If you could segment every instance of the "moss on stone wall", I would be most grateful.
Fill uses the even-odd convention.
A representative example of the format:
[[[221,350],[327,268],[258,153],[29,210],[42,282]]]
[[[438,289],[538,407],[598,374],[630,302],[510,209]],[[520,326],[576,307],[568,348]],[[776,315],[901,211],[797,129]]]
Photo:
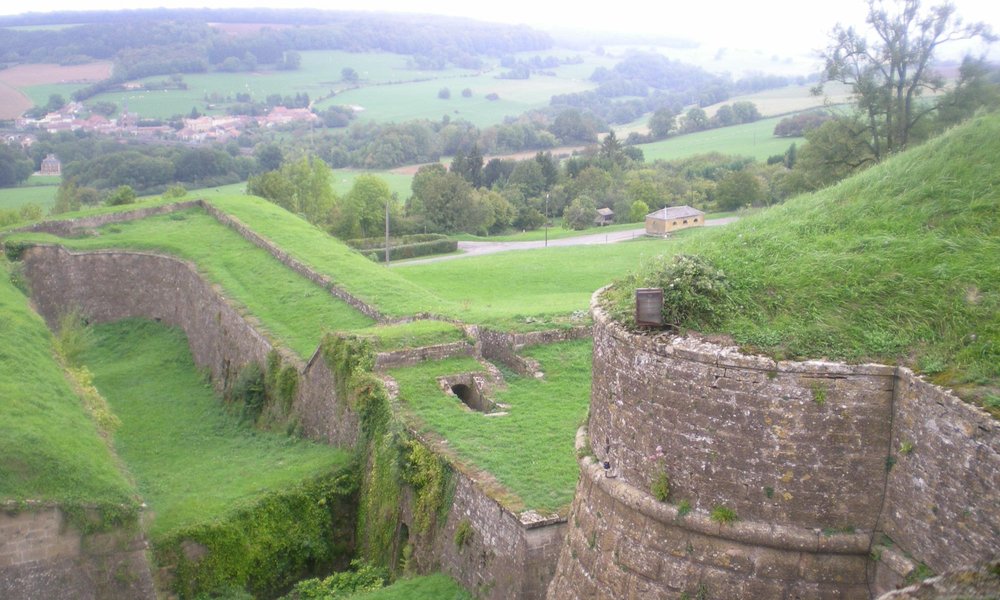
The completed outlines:
[[[400,557],[405,554],[405,545],[431,539],[439,516],[448,513],[451,467],[418,440],[414,439],[394,413],[385,385],[373,372],[375,353],[370,341],[364,338],[331,335],[322,341],[322,355],[333,373],[338,397],[357,413],[361,424],[361,435],[357,451],[359,464],[365,465],[360,483],[357,533],[359,556],[368,562],[385,567],[394,572],[400,569]],[[411,542],[400,526],[406,486],[413,492],[412,527],[417,539]]]
[[[168,587],[181,598],[192,598],[229,589],[244,589],[259,597],[274,597],[301,578],[329,572],[332,568],[344,568],[353,554],[355,513],[352,509],[357,488],[357,477],[353,466],[339,472],[304,482],[296,487],[275,492],[252,504],[236,509],[227,518],[182,529],[154,544],[156,563],[174,572]]]

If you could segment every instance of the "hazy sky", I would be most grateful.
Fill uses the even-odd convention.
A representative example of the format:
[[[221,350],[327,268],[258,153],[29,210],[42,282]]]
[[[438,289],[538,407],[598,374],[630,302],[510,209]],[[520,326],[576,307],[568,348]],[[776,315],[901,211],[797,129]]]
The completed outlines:
[[[169,0],[88,0],[86,9],[104,9],[170,7],[243,7],[247,6],[312,7],[328,9],[411,12],[465,16],[488,21],[522,23],[545,29],[577,28],[598,31],[632,32],[690,38],[712,47],[755,49],[792,54],[803,54],[826,45],[828,32],[836,22],[863,25],[866,6],[864,0],[761,0],[750,2],[746,0],[644,1],[625,0],[616,2],[512,0],[496,2],[478,0],[338,0],[333,2],[317,0]],[[985,21],[1000,30],[1000,3],[996,0],[953,0],[959,14],[967,20]],[[29,4],[3,3],[0,14],[17,14],[29,6],[31,11],[79,10],[82,4],[77,0],[36,0]]]

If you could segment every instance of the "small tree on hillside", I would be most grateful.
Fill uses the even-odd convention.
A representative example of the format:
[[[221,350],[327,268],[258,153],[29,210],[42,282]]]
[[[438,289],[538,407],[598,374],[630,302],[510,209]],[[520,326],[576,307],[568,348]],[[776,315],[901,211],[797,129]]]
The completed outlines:
[[[863,33],[838,24],[832,32],[833,43],[822,53],[826,64],[823,82],[838,82],[851,86],[860,123],[864,126],[861,136],[876,161],[907,146],[916,127],[926,116],[937,110],[940,101],[924,99],[943,91],[947,81],[930,66],[937,47],[952,41],[978,39],[993,42],[996,38],[984,22],[965,24],[955,14],[955,6],[947,2],[921,11],[920,0],[868,0],[867,22],[871,31]]]

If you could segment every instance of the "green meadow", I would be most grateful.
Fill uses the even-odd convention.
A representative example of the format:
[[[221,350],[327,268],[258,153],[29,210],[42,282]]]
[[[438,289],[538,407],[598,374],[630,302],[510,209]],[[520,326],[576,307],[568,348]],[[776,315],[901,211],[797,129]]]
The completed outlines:
[[[782,118],[775,117],[746,124],[714,129],[672,137],[661,141],[635,146],[641,149],[647,162],[658,160],[674,160],[698,154],[714,152],[751,157],[759,161],[764,161],[770,156],[784,153],[792,143],[803,144],[804,138],[780,138],[773,135],[774,127]]]
[[[18,208],[25,205],[34,204],[40,206],[46,214],[55,203],[58,190],[58,183],[46,185],[30,185],[35,178],[30,178],[26,185],[9,188],[0,188],[0,210],[5,209]]]

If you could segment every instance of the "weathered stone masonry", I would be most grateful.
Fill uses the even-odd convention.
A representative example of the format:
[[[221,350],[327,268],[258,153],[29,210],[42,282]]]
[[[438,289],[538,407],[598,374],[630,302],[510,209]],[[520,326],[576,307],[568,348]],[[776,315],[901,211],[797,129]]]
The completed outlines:
[[[34,246],[25,251],[23,259],[35,302],[40,313],[53,325],[65,311],[76,309],[93,321],[102,322],[137,317],[159,320],[184,329],[197,365],[210,369],[219,388],[250,361],[263,362],[273,346],[252,321],[229,304],[221,292],[201,279],[193,265],[179,259],[141,252],[113,251],[74,253],[57,246]],[[540,521],[512,513],[486,494],[474,477],[456,470],[456,489],[450,513],[430,546],[432,556],[415,557],[421,565],[439,566],[467,587],[481,590],[483,598],[543,598],[560,548],[565,525],[562,519]],[[358,416],[336,396],[334,377],[318,349],[305,365],[300,365],[299,387],[293,409],[307,437],[342,446],[354,446],[359,436]],[[453,542],[455,529],[467,519],[475,532],[467,546],[459,547]],[[469,344],[457,344],[435,350],[446,355],[468,353]],[[385,361],[410,360],[406,357],[385,357]],[[285,360],[298,365],[297,359],[287,354]]]
[[[0,598],[7,600],[33,600],[43,598],[58,598],[68,600],[87,600],[95,598],[141,599],[153,597],[152,578],[144,556],[145,541],[137,531],[121,530],[104,533],[83,534],[68,522],[62,510],[55,506],[14,507],[0,505]]]
[[[549,598],[677,598],[705,593],[709,598],[867,598],[896,586],[917,561],[939,572],[996,556],[1000,551],[1000,444],[995,423],[989,416],[903,370],[879,365],[850,366],[823,362],[779,362],[683,337],[634,335],[609,320],[595,302],[593,381],[588,441],[579,443],[597,458],[584,458],[565,543]],[[670,476],[670,503],[657,502],[649,491],[660,471]],[[725,526],[709,519],[711,509],[723,506],[736,512],[740,520]],[[883,533],[896,542],[877,563],[869,559]],[[682,515],[676,506],[684,500],[694,508]]]

